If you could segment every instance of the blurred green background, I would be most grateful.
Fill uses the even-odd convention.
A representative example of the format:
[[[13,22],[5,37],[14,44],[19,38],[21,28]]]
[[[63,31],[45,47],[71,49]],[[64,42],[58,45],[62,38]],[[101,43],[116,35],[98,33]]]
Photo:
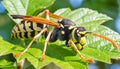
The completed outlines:
[[[56,0],[54,4],[51,6],[47,8],[52,12],[56,11],[57,9],[64,8],[68,8],[68,7],[72,9],[73,10],[79,8],[89,8],[95,10],[96,10],[101,13],[105,14],[113,18],[113,20],[109,21],[102,25],[105,25],[114,30],[115,30],[115,31],[120,33],[120,23],[119,25],[120,21],[120,0]],[[0,37],[1,35],[4,39],[5,40],[11,42],[15,43],[14,42],[14,41],[9,40],[10,38],[10,34],[12,29],[15,24],[7,15],[7,9],[6,11],[3,5],[2,6],[1,0],[0,1]],[[116,60],[112,60],[113,64],[109,65],[111,64],[107,64],[100,62],[96,61],[96,63],[94,64],[89,64],[89,69],[120,69],[120,61]],[[18,41],[19,43],[19,40]]]

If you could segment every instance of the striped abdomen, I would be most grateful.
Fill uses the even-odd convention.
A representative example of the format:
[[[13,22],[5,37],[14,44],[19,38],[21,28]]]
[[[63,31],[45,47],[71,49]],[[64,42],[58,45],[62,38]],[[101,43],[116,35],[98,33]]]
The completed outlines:
[[[31,38],[35,36],[37,34],[43,29],[43,25],[38,23],[34,23],[31,21],[26,21],[24,20],[14,26],[12,30],[11,37],[14,38]]]

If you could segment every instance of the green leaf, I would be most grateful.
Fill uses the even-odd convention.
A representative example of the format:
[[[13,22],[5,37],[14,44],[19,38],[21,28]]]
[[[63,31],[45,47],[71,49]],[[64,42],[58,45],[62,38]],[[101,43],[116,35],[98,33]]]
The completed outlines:
[[[11,14],[16,14],[19,15],[17,14],[24,15],[30,15],[37,14],[35,12],[39,11],[46,8],[54,3],[55,0],[4,0],[2,1],[7,10],[8,10],[9,14],[13,15]]]
[[[14,46],[11,44],[5,41],[3,41],[3,40],[0,36],[0,55],[4,55],[12,52],[9,52]]]
[[[13,63],[11,62],[9,62],[5,60],[0,60],[0,69],[17,69],[17,67],[13,66]]]
[[[26,12],[28,5],[27,7],[28,3],[29,0],[3,0],[2,2],[9,13],[10,15],[15,14],[17,14],[26,15],[27,11]]]
[[[28,16],[29,15],[33,15],[33,13],[35,13],[37,11],[41,11],[39,10],[44,9],[53,4],[55,0],[30,0],[29,3],[27,11]]]
[[[16,58],[17,62],[21,62],[23,59],[27,58],[27,59],[36,69],[41,68],[46,65],[52,62],[56,63],[55,64],[63,69],[80,69],[78,68],[84,69],[88,69],[87,65],[89,65],[81,59],[80,58],[71,48],[67,48],[66,46],[62,46],[62,44],[60,44],[59,45],[60,41],[54,43],[50,43],[47,48],[45,59],[45,61],[43,62],[41,62],[41,56],[44,44],[44,42],[42,39],[41,42],[37,44],[35,42],[32,46],[25,54],[18,58]],[[120,38],[119,34],[106,27],[101,25],[102,23],[106,21],[111,20],[111,18],[103,14],[99,13],[96,11],[91,10],[86,8],[83,8],[72,11],[69,9],[63,8],[65,9],[61,9],[55,12],[55,14],[57,14],[69,19],[73,20],[78,26],[84,26],[87,30],[92,32],[101,34],[109,37],[116,41],[118,44],[119,45],[120,45],[119,40]],[[110,58],[116,58],[120,57],[119,53],[120,51],[115,51],[111,43],[107,41],[96,37],[90,36],[88,36],[88,38],[87,43],[85,48],[81,51],[84,56],[88,58],[92,58],[96,60],[101,61],[108,63],[110,63]],[[9,12],[9,14],[20,14],[27,15],[25,14],[32,15],[37,12],[38,12],[39,9],[42,9],[47,7],[52,4],[54,0],[48,3],[44,0],[45,1],[41,0],[40,1],[40,4],[38,4],[39,2],[36,2],[32,0],[3,0],[3,3]],[[19,53],[24,50],[24,48],[18,45],[15,45],[7,42],[2,39],[0,39],[0,54],[2,55],[10,53],[16,54],[14,53]],[[65,43],[63,42],[61,42],[61,43]]]

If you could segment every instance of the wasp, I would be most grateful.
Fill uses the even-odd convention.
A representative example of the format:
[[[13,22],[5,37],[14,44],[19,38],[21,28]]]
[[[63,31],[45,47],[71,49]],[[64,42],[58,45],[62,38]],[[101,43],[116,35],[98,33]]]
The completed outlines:
[[[85,61],[91,63],[89,62],[93,62],[93,59],[89,59],[83,56],[80,52],[84,47],[86,43],[87,38],[86,37],[88,34],[102,38],[107,40],[112,43],[115,49],[118,50],[118,46],[116,42],[108,37],[104,36],[100,34],[95,33],[87,31],[84,27],[80,26],[77,26],[74,22],[69,19],[64,18],[58,15],[54,14],[50,12],[48,11],[50,10],[44,10],[44,11],[40,13],[36,16],[17,15],[10,15],[15,19],[22,19],[21,22],[15,25],[12,30],[11,37],[14,38],[32,38],[32,40],[24,50],[20,53],[15,55],[16,56],[20,56],[24,54],[30,47],[34,41],[38,39],[41,35],[44,35],[45,37],[45,42],[44,47],[41,58],[42,62],[45,58],[45,53],[47,48],[47,44],[50,42],[54,42],[59,39],[59,40],[64,41],[66,41],[66,46],[72,46],[77,53],[79,54],[80,58],[81,58]],[[50,17],[59,20],[55,22],[55,21],[50,20]],[[49,27],[50,26],[55,27],[50,31],[48,31]],[[45,15],[45,17],[44,18],[41,16]]]

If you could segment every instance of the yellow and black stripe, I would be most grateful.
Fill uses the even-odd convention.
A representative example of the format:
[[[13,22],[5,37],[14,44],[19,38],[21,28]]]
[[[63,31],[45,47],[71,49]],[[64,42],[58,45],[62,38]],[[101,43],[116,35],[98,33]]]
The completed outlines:
[[[34,23],[31,21],[22,20],[22,21],[14,26],[12,30],[11,37],[14,38],[31,38],[35,36],[37,34],[43,29],[43,24],[38,23]]]

